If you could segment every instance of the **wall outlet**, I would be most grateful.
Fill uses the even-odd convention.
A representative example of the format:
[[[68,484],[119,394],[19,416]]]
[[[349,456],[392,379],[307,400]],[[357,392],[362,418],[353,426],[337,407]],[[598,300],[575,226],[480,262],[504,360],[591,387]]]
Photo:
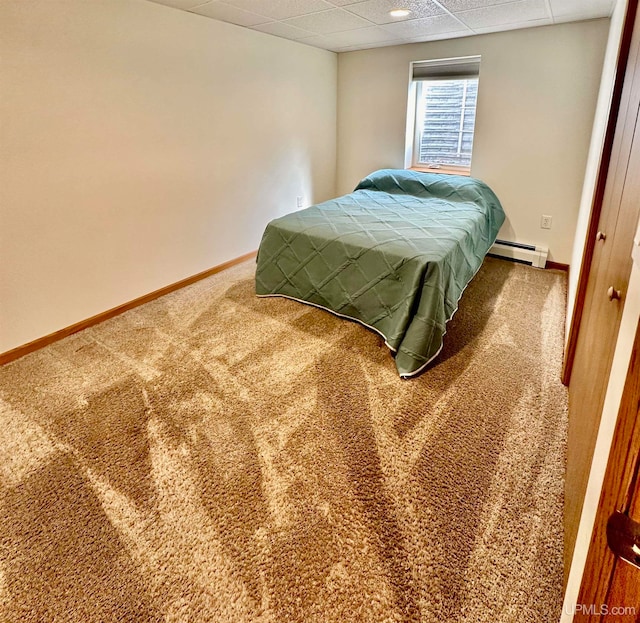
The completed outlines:
[[[551,229],[552,225],[552,216],[548,215],[542,215],[541,219],[541,223],[540,227],[543,229]]]
[[[303,196],[297,196],[296,202],[297,204],[297,208],[302,208],[303,206]]]

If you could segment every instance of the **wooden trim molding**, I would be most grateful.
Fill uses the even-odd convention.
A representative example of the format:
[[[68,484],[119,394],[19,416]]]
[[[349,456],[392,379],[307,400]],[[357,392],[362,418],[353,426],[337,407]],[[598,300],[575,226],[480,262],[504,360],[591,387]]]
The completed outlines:
[[[458,175],[470,177],[470,169],[462,168],[448,167],[444,165],[436,167],[422,166],[418,165],[410,166],[410,170],[426,173],[431,173],[453,175]]]
[[[257,255],[257,250],[246,254],[159,289],[101,313],[62,329],[0,354],[0,365],[3,365],[89,327],[96,325],[104,321],[170,293],[213,275],[252,258]]]
[[[561,270],[567,272],[568,272],[570,267],[569,264],[561,263],[553,261],[547,260],[545,264],[545,269],[550,269]]]

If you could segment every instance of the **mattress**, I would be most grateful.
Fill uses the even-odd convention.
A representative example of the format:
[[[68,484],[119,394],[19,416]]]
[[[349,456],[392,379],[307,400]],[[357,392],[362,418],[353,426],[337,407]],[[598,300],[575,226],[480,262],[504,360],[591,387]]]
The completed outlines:
[[[401,377],[410,377],[424,369],[440,352],[448,321],[454,314],[464,290],[479,268],[496,237],[505,216],[498,198],[484,182],[470,177],[387,169],[377,171],[363,179],[352,193],[273,220],[267,225],[258,251],[256,277],[257,296],[283,296],[322,308],[340,316],[358,321],[383,336],[386,344],[395,355],[395,364]]]

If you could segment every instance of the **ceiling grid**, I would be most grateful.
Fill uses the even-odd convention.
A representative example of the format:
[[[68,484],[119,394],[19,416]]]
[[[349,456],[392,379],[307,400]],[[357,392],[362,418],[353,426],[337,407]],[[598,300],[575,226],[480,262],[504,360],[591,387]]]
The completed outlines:
[[[610,17],[616,0],[207,0],[149,0],[154,2],[313,46],[339,52],[467,36],[478,34],[605,17]],[[411,13],[402,17],[391,17],[390,10],[407,8]]]

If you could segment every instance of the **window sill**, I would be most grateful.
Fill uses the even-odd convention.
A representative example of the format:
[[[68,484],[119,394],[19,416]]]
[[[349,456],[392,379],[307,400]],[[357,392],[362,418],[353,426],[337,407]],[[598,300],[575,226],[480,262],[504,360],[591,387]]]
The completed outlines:
[[[438,168],[434,168],[426,166],[411,166],[410,170],[421,172],[430,173],[440,173],[449,175],[453,175],[470,176],[470,170],[449,168],[442,166]]]

